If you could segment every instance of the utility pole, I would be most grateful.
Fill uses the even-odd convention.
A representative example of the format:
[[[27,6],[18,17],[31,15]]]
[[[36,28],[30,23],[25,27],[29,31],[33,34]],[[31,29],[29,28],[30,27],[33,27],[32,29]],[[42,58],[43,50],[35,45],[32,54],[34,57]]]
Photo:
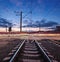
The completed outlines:
[[[19,29],[20,27],[20,32],[22,32],[22,18],[26,18],[25,17],[27,17],[29,13],[32,14],[32,11],[29,12],[23,17],[22,14],[24,12],[20,11],[22,12],[14,12],[20,15],[18,15],[20,18],[20,23],[19,21],[20,25]]]
[[[7,31],[7,25],[6,27],[6,33]]]
[[[22,32],[22,10],[20,13],[20,32]]]
[[[17,17],[18,15],[20,20],[19,23],[20,27],[19,28],[21,33],[22,31],[22,11],[18,12],[15,11],[16,14],[17,12]]]

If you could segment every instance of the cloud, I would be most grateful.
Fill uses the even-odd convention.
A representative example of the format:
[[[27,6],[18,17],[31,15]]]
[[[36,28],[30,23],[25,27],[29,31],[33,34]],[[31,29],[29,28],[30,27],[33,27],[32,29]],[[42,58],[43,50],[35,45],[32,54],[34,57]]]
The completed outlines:
[[[8,20],[0,17],[0,27],[7,27],[12,26],[12,23],[8,22]]]
[[[58,25],[58,23],[53,21],[48,21],[43,19],[40,21],[36,21],[32,23],[29,23],[25,26],[23,27],[52,27]]]
[[[59,24],[57,22],[49,21],[41,25],[44,27],[45,25],[45,27],[49,27],[54,26]]]

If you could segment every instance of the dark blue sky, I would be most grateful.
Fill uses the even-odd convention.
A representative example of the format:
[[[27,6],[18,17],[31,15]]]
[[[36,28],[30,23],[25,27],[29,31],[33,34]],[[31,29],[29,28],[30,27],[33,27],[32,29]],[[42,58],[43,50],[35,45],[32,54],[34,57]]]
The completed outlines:
[[[30,21],[31,16],[32,18],[32,20],[35,21],[39,20],[40,21],[42,19],[46,19],[50,21],[54,21],[60,23],[60,0],[0,0],[0,17],[6,18],[7,19],[13,23],[17,24],[18,26],[19,22],[19,16],[16,16],[16,15],[15,11],[19,11],[19,13],[22,9],[23,12],[23,16],[28,12],[32,10],[32,14],[28,14],[28,16],[27,17],[23,19],[23,21],[26,20]],[[24,23],[23,22],[23,24],[24,24]]]

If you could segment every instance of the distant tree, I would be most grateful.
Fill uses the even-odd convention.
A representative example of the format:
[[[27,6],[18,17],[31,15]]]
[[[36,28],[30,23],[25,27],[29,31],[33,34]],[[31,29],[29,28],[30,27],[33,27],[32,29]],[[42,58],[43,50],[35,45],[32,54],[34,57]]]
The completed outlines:
[[[12,31],[12,27],[10,26],[8,31],[11,32]]]
[[[7,29],[10,25],[12,27],[13,26],[12,23],[10,23],[7,19],[0,17],[0,27],[5,27],[6,29],[6,33],[7,31]],[[11,30],[10,29],[10,31],[11,31]]]

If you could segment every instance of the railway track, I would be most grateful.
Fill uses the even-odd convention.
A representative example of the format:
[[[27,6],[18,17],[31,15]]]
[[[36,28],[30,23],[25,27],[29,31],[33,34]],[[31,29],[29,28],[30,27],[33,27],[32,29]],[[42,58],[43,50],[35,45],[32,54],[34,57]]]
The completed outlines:
[[[59,52],[60,54],[60,49],[59,45],[56,45],[55,42],[52,41],[48,39],[41,39],[43,40],[38,40],[38,42],[42,47],[45,51],[46,53],[52,61],[53,62],[60,62],[60,56]]]
[[[20,45],[16,51],[10,58],[3,61],[4,62],[52,62],[50,59],[46,54],[43,49],[39,46],[38,42],[34,40],[24,40],[21,45]]]
[[[11,53],[9,52],[12,52],[15,47],[19,44],[21,44],[24,39],[16,39],[18,38],[12,39],[14,38],[10,39],[9,38],[7,39],[0,39],[0,62],[2,62],[3,59]]]

